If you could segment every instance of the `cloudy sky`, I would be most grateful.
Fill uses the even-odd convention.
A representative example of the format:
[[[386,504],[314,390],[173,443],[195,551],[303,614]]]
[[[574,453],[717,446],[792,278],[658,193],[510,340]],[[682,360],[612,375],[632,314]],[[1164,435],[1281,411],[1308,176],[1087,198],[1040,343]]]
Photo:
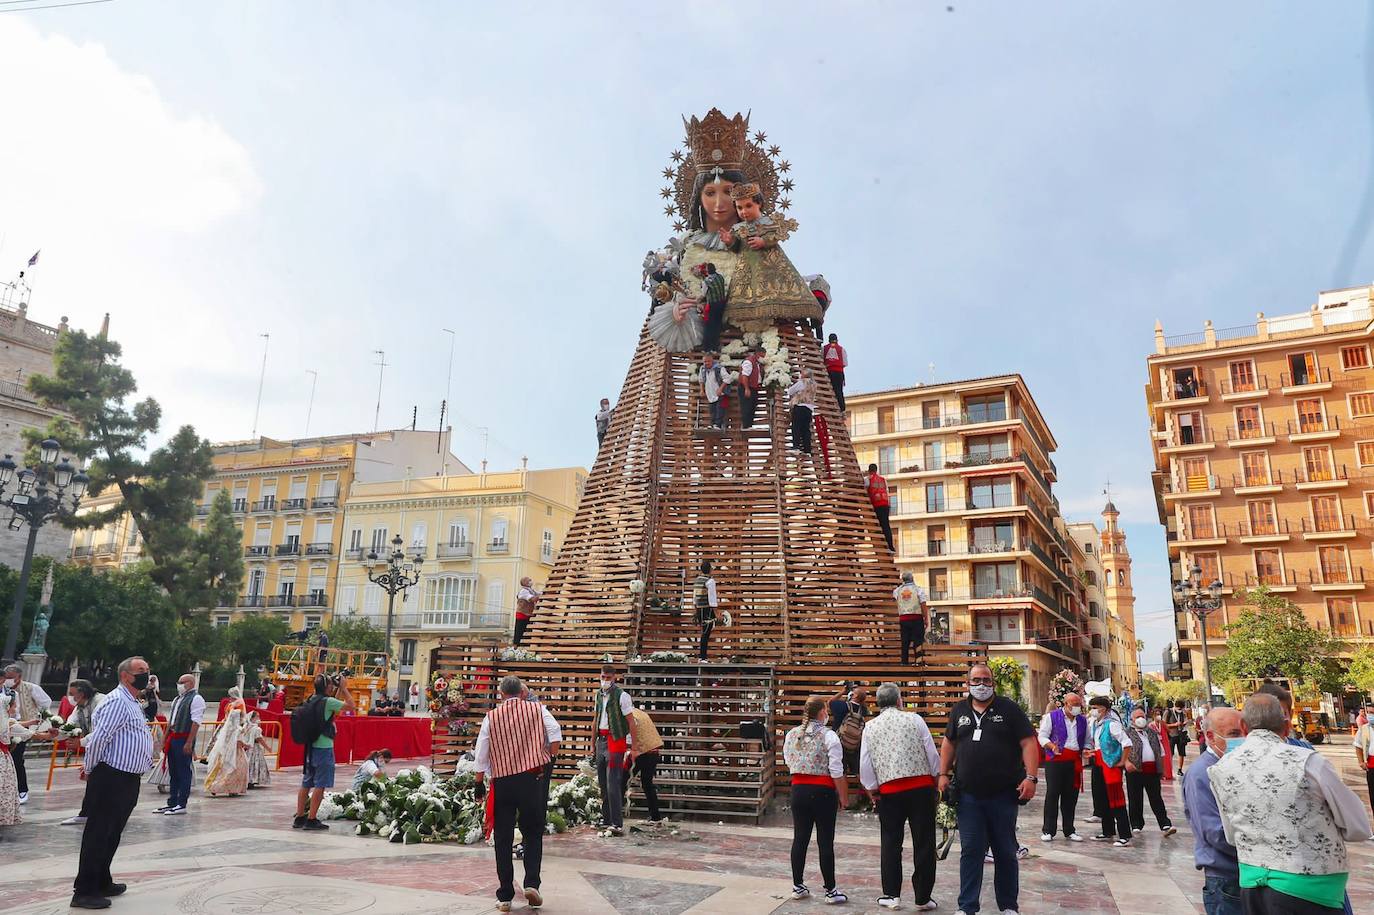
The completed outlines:
[[[1371,162],[1362,4],[1206,3],[1008,5],[983,3],[600,4],[121,0],[0,16],[0,275],[12,277],[36,248],[31,316],[93,329],[105,311],[144,390],[164,403],[168,428],[188,421],[213,440],[250,435],[264,333],[271,334],[259,432],[284,438],[304,434],[311,369],[319,378],[310,433],[371,429],[381,349],[387,355],[380,424],[437,423],[452,343],[456,449],[470,463],[591,464],[595,401],[618,392],[643,312],[638,260],[669,233],[657,200],[658,172],[682,135],[679,113],[746,110],[794,164],[797,234],[787,248],[803,272],[823,271],[835,286],[831,324],[851,349],[851,391],[1016,371],[1024,375],[1060,441],[1061,499],[1069,517],[1095,520],[1108,478],[1130,534],[1149,670],[1170,637],[1164,542],[1149,492],[1144,360],[1156,318],[1173,334],[1307,308],[1317,290],[1374,279],[1367,244],[1344,259]]]

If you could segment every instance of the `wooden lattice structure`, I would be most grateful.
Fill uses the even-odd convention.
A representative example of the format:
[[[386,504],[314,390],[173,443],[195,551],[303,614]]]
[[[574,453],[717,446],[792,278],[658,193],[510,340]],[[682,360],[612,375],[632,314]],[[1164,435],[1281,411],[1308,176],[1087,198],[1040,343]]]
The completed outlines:
[[[790,410],[781,391],[768,391],[760,400],[753,429],[742,429],[734,402],[724,432],[710,428],[707,404],[696,376],[701,354],[665,352],[643,330],[609,429],[525,642],[545,659],[596,660],[608,653],[618,659],[669,648],[695,655],[696,632],[691,611],[691,585],[703,558],[715,562],[718,591],[736,624],[715,629],[710,656],[765,663],[894,655],[898,643],[891,595],[899,576],[862,486],[862,475],[822,361],[818,341],[805,324],[782,322],[778,329],[794,373],[808,371],[816,382],[817,412],[828,428],[828,441],[814,440],[811,456],[790,447]],[[629,584],[638,577],[647,582],[644,594],[632,595]]]

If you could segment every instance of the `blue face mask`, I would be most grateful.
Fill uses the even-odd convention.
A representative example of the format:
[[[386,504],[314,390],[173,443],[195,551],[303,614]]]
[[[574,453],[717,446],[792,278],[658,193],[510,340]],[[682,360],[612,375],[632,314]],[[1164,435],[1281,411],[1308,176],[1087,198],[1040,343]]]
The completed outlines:
[[[1242,737],[1237,737],[1235,738],[1228,738],[1226,741],[1226,752],[1230,752],[1239,748],[1244,742],[1246,738]]]

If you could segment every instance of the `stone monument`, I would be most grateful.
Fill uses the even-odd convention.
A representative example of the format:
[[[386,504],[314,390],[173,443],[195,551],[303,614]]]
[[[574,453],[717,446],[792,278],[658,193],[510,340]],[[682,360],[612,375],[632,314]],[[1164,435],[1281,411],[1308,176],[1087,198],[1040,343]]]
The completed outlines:
[[[20,660],[24,667],[24,679],[33,683],[42,683],[41,677],[45,671],[48,658],[45,648],[45,644],[52,614],[51,600],[53,587],[53,564],[49,564],[41,596],[39,611],[33,622],[29,643],[20,655]]]

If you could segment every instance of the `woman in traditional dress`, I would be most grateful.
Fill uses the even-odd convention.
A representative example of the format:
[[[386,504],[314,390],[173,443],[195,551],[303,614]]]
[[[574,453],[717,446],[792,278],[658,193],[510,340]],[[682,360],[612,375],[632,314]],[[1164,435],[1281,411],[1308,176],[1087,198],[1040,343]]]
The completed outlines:
[[[10,754],[11,737],[10,694],[0,693],[0,827],[18,825],[22,820],[19,799],[16,773]]]
[[[266,752],[269,748],[265,740],[258,713],[254,711],[249,716],[244,741],[248,746],[248,787],[267,787],[270,783],[271,777],[266,758]]]
[[[242,710],[234,709],[219,730],[209,754],[209,770],[205,783],[205,792],[211,796],[238,796],[246,792],[248,779],[248,748],[244,740],[246,735]]]

